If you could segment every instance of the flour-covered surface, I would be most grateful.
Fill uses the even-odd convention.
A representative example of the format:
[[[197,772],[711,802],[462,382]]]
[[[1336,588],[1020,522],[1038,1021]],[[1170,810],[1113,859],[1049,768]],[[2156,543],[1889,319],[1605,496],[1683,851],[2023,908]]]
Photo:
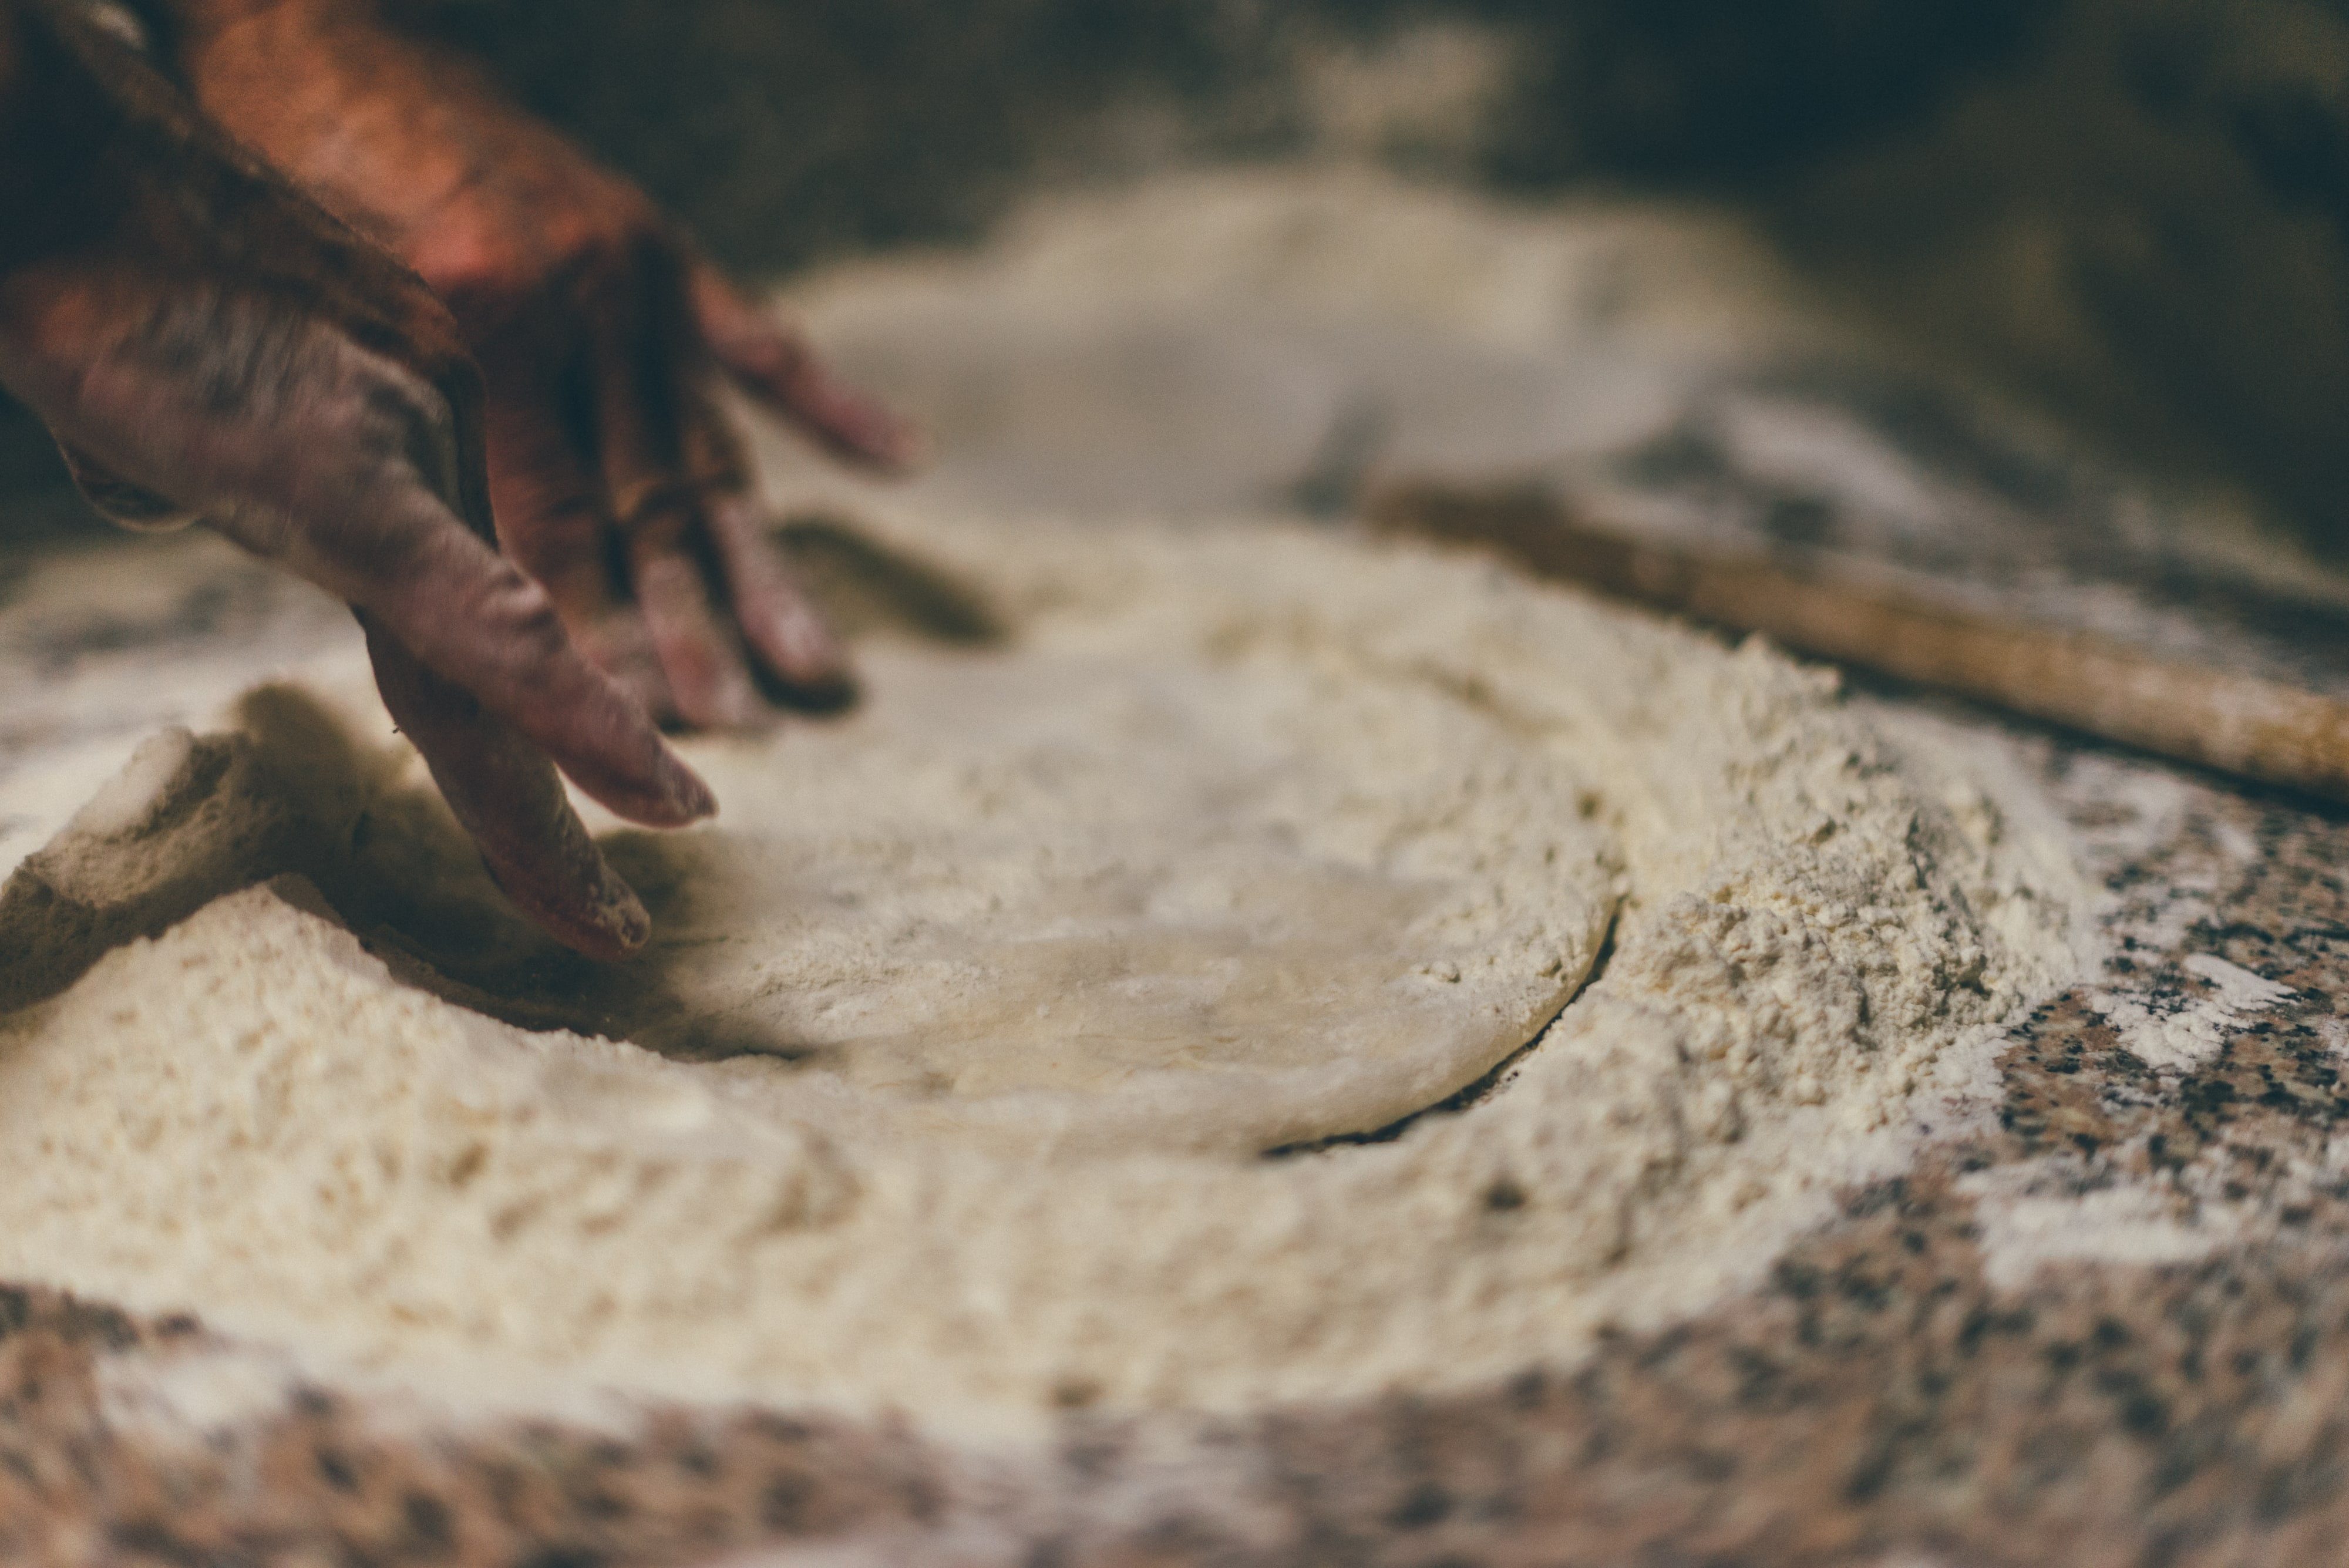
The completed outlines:
[[[893,532],[1000,619],[999,644],[869,647],[873,691],[856,713],[769,739],[691,742],[726,809],[707,830],[612,842],[647,882],[662,933],[646,957],[576,988],[529,981],[533,950],[387,746],[296,685],[252,694],[237,729],[159,737],[0,891],[16,1011],[0,1020],[0,1273],[172,1312],[290,1355],[306,1378],[412,1392],[463,1418],[675,1397],[902,1412],[926,1431],[972,1442],[1030,1439],[1057,1407],[1235,1413],[1574,1366],[1607,1333],[1670,1321],[1750,1282],[1850,1183],[1895,1170],[1979,1093],[1997,1036],[2079,972],[2087,888],[2031,794],[1920,732],[1883,732],[1820,675],[1472,560],[1292,525],[1079,526],[957,515]],[[581,1009],[609,1038],[498,1023],[519,967],[536,1010]],[[1490,1093],[1383,1138],[1351,1142],[1467,1091],[1516,1055]],[[150,939],[198,885],[223,890]],[[595,988],[629,988],[605,1024]]]
[[[2349,1515],[2341,1457],[2349,1442],[2349,1180],[2333,1142],[2349,1112],[2338,1082],[2349,832],[2339,820],[2026,736],[2013,749],[2104,850],[2126,967],[2106,977],[2159,1007],[2213,995],[2186,961],[2209,953],[2295,992],[2230,1033],[2209,1061],[2172,1081],[2133,1056],[2083,987],[2041,1009],[2001,1052],[1990,1112],[1897,1176],[1851,1188],[1824,1227],[1786,1249],[1758,1286],[1667,1330],[1609,1334],[1572,1374],[1523,1373],[1436,1395],[1326,1403],[1178,1423],[1070,1410],[1042,1448],[991,1454],[927,1441],[914,1425],[728,1402],[659,1405],[619,1417],[435,1427],[410,1410],[323,1386],[286,1395],[283,1363],[183,1318],[140,1318],[36,1289],[0,1294],[0,1511],[12,1550],[36,1562],[353,1561],[1024,1564],[1028,1563],[1366,1563],[1686,1561],[1781,1565],[2331,1562]],[[2047,1207],[2019,1230],[2021,1203]]]
[[[1468,1376],[1449,1386],[1189,1417],[1133,1413],[1076,1386],[1040,1441],[994,1447],[944,1442],[903,1415],[862,1418],[755,1400],[653,1400],[628,1410],[450,1424],[423,1409],[310,1380],[275,1351],[200,1323],[22,1288],[0,1296],[0,1550],[39,1561],[887,1563],[1723,1563],[1877,1568],[2335,1561],[2349,1515],[2349,1146],[2339,1069],[2349,1043],[2349,827],[2337,811],[2230,789],[2095,748],[1890,694],[1864,700],[1857,717],[1920,760],[1940,752],[2045,799],[2107,903],[2097,918],[2105,961],[1985,1051],[1972,1111],[1936,1128],[1898,1171],[1856,1179],[1734,1293],[1663,1325],[1607,1328],[1573,1364]],[[2323,664],[2323,639],[2242,636],[2243,605],[2275,605],[2272,590],[2201,561],[2146,590],[2120,561],[2099,587],[2052,577],[2044,603],[2251,662]],[[1847,519],[1886,462],[1943,473],[1934,433],[1845,377],[1818,396],[1849,441],[1806,450],[1830,496],[1795,509],[1744,460],[1697,471],[1724,504],[1800,529]],[[2006,514],[1962,499],[1930,515],[1886,487],[1867,491],[1961,569],[1993,582],[2017,544],[2095,560],[2114,537],[2057,490],[2022,487]],[[45,841],[151,725],[76,760],[19,750],[3,792],[35,775],[59,780]],[[264,634],[243,654],[212,636],[166,630],[131,657],[277,660]],[[1307,498],[1360,479],[1348,439],[1304,446]],[[2112,472],[2063,460],[2056,471],[2160,519]],[[96,639],[70,656],[85,675],[135,668]],[[1964,823],[1986,805],[1960,791],[1940,806]],[[1486,1223],[1538,1219],[1504,1199]]]

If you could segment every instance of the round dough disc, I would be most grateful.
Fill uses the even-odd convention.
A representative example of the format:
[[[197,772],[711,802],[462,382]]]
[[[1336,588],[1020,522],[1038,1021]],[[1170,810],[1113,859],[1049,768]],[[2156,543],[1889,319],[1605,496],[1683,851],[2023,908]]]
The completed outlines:
[[[1615,857],[1564,758],[1544,758],[1473,702],[1425,682],[1336,668],[1327,646],[1148,618],[1138,628],[1092,607],[1028,618],[1008,647],[878,646],[866,654],[868,701],[844,719],[693,753],[723,803],[719,825],[701,834],[618,846],[622,870],[656,890],[656,946],[644,962],[663,1012],[629,1019],[629,1037],[680,1054],[754,1054],[792,1059],[816,1093],[831,1079],[844,1090],[838,1113],[1046,1141],[1248,1151],[1380,1127],[1469,1085],[1539,1033],[1588,972],[1614,908]]]

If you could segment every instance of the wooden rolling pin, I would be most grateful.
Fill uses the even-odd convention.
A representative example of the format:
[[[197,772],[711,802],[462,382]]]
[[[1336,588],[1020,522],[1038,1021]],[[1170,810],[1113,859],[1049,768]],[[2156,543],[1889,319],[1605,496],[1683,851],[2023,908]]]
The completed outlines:
[[[2154,658],[2100,639],[1950,610],[1894,594],[1801,576],[1762,563],[1633,542],[1583,524],[1557,499],[1540,490],[1463,490],[1420,483],[1397,483],[1372,493],[1364,513],[1378,531],[1485,546],[1542,576],[1575,581],[1661,609],[1771,638],[1787,648],[1962,695],[2182,762],[2349,803],[2349,704],[2280,683]]]

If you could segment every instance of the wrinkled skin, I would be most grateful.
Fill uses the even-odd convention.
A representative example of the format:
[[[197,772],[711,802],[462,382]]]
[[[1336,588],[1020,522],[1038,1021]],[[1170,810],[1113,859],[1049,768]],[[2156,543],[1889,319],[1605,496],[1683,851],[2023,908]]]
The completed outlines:
[[[548,759],[618,815],[648,826],[681,826],[715,809],[708,790],[667,747],[641,708],[573,645],[549,592],[493,549],[480,379],[456,320],[413,273],[312,203],[207,124],[181,94],[117,40],[35,0],[0,0],[0,381],[49,422],[95,501],[127,523],[151,525],[193,517],[347,599],[360,616],[383,696],[510,898],[559,938],[593,956],[616,959],[644,942],[647,919],[569,810]]]
[[[767,697],[825,703],[847,689],[842,653],[791,581],[759,524],[740,446],[718,403],[723,376],[847,459],[886,470],[912,458],[913,437],[881,410],[833,382],[801,341],[749,306],[639,191],[504,100],[473,62],[392,26],[368,0],[180,0],[179,57],[202,108],[340,216],[400,254],[449,305],[485,377],[491,494],[504,551],[549,589],[572,636],[659,719],[698,726],[753,725],[768,715]]]

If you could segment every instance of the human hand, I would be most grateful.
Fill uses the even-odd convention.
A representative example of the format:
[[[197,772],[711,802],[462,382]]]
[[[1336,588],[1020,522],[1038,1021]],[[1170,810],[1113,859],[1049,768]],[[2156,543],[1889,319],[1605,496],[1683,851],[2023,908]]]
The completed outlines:
[[[485,375],[491,497],[505,552],[547,588],[574,639],[660,720],[716,728],[755,724],[769,711],[766,696],[825,703],[847,691],[845,659],[763,533],[741,447],[719,402],[720,380],[730,380],[845,459],[885,470],[913,459],[915,437],[883,410],[834,382],[802,340],[748,304],[636,188],[504,99],[472,62],[386,26],[365,0],[183,0],[182,63],[204,109],[344,217],[396,250],[446,299]]]
[[[649,921],[574,815],[547,759],[618,815],[649,826],[681,826],[714,809],[706,786],[670,752],[636,705],[570,644],[548,593],[492,548],[478,378],[447,309],[399,263],[352,234],[229,143],[130,50],[58,11],[0,5],[0,379],[49,423],[96,504],[132,525],[166,525],[195,517],[347,600],[360,615],[383,697],[508,896],[559,939],[591,956],[618,958],[644,942]]]

